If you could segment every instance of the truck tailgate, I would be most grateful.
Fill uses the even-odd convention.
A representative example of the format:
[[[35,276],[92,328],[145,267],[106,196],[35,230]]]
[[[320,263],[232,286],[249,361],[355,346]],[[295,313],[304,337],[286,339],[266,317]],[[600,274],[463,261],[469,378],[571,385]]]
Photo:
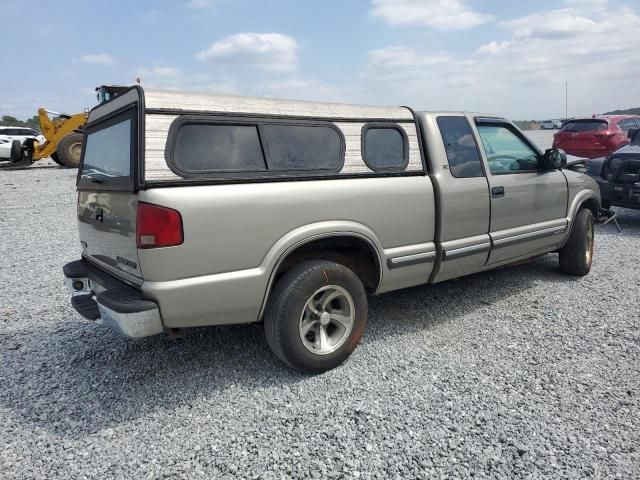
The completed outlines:
[[[99,266],[123,277],[136,284],[140,284],[143,280],[138,258],[136,239],[136,210],[137,200],[135,194],[126,192],[96,192],[80,191],[78,199],[78,215],[79,235],[83,250],[83,256]]]

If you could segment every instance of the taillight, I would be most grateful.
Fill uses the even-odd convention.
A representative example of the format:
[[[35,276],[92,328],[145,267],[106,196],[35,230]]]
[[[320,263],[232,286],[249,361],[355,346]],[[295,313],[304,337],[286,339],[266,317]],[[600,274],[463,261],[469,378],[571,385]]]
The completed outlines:
[[[178,211],[168,208],[144,202],[138,202],[137,208],[136,225],[137,247],[143,249],[166,247],[179,245],[183,243],[183,234],[181,214]]]

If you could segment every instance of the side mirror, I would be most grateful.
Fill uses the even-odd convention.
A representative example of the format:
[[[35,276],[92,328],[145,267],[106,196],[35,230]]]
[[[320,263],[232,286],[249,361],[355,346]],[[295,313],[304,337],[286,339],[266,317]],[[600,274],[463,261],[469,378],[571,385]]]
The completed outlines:
[[[565,151],[560,149],[549,149],[545,151],[543,158],[544,169],[548,171],[558,169],[566,168],[567,164],[567,157]]]
[[[640,129],[636,128],[633,128],[628,131],[628,137],[632,144],[635,140],[638,136],[638,132],[640,131]]]

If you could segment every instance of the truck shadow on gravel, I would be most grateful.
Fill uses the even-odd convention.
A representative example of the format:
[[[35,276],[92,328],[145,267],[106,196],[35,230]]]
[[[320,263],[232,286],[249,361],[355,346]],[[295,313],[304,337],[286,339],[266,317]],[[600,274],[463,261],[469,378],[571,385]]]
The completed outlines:
[[[237,388],[247,396],[259,389],[307,381],[307,377],[290,370],[279,362],[269,350],[260,324],[255,325],[192,329],[181,342],[156,337],[134,341],[125,339],[110,331],[81,322],[65,308],[63,314],[49,329],[34,329],[0,335],[1,364],[0,371],[3,386],[0,390],[0,404],[11,411],[15,420],[37,427],[64,438],[80,438],[158,412],[169,414],[175,409],[204,398],[212,405],[225,400],[229,388]],[[557,256],[551,255],[526,264],[475,275],[437,285],[418,287],[370,298],[370,320],[360,352],[371,342],[384,342],[395,336],[433,328],[521,293],[538,282],[561,283],[575,281],[558,273]],[[350,366],[348,361],[337,374],[348,378]]]

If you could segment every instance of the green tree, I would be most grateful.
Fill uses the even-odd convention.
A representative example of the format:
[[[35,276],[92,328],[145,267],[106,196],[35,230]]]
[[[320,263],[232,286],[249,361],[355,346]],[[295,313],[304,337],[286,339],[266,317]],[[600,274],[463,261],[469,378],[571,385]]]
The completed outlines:
[[[3,115],[0,120],[0,126],[7,126],[28,127],[40,132],[39,120],[37,116],[34,116],[25,121],[18,120],[17,118],[9,115]]]
[[[23,122],[20,121],[16,118],[12,116],[7,115],[3,115],[1,120],[0,121],[0,125],[5,126],[23,126]]]

